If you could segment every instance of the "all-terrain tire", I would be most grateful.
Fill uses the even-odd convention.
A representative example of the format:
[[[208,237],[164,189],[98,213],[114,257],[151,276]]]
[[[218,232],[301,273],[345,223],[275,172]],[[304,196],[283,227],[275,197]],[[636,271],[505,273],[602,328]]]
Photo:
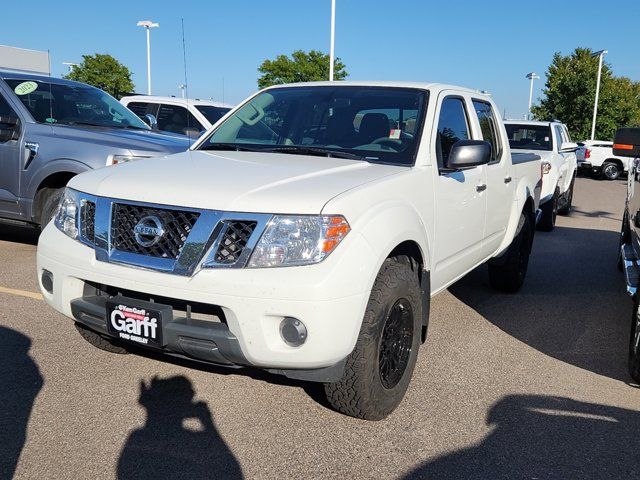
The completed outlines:
[[[618,251],[618,259],[617,266],[618,270],[622,272],[624,268],[621,249],[624,244],[629,244],[631,241],[631,235],[629,227],[628,211],[626,206],[625,211],[623,217],[622,223]]]
[[[419,265],[404,255],[387,259],[378,274],[372,290],[355,348],[347,358],[344,374],[337,382],[325,384],[325,391],[328,402],[338,411],[350,416],[368,420],[380,420],[388,416],[400,403],[405,394],[411,379],[416,362],[421,338],[422,314],[421,290],[419,280]],[[394,364],[396,368],[388,367]],[[394,343],[393,338],[399,339]]]
[[[49,222],[53,219],[56,214],[59,202],[64,192],[64,188],[43,188],[38,193],[36,197],[36,204],[41,206],[39,220],[40,228],[43,230]]]
[[[629,364],[628,362],[629,373],[635,382],[640,383],[640,311],[639,298],[636,294],[633,305],[633,309],[631,321],[629,348]]]
[[[558,209],[558,205],[559,189],[556,189],[551,200],[540,206],[541,214],[540,220],[538,224],[538,229],[544,231],[548,232],[553,230],[555,226]]]
[[[510,293],[515,293],[522,287],[527,272],[534,234],[534,230],[532,216],[522,212],[514,239],[504,254],[497,258],[490,260],[488,264],[489,278],[491,286],[497,290]]]
[[[78,323],[75,323],[75,327],[83,338],[89,343],[98,349],[117,354],[125,354],[129,353],[127,349],[114,343],[108,339]]]

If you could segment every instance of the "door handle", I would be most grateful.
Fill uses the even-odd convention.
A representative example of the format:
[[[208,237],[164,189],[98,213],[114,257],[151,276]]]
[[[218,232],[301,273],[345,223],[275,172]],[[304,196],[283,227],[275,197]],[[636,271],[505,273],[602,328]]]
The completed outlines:
[[[512,181],[512,177],[510,176],[508,176],[504,178],[504,183],[507,184],[511,182]]]
[[[486,190],[487,186],[486,184],[481,184],[476,186],[476,190],[479,192]]]

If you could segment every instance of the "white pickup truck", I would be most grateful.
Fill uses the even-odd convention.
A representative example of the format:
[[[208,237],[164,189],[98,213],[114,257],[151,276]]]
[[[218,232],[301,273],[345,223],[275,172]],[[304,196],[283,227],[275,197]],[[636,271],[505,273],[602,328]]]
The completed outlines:
[[[579,170],[609,180],[615,180],[619,178],[622,173],[628,173],[629,158],[614,155],[613,150],[613,142],[609,141],[589,140],[578,143],[579,147],[576,153]]]
[[[506,121],[505,126],[512,151],[537,153],[542,159],[543,175],[543,185],[540,202],[541,215],[538,221],[538,229],[545,231],[554,230],[557,213],[564,215],[569,214],[571,208],[577,168],[576,151],[579,145],[572,142],[566,125],[556,121]]]
[[[475,91],[440,84],[327,82],[274,87],[258,93],[233,111],[186,153],[124,164],[74,177],[66,190],[55,219],[41,234],[38,249],[38,274],[43,297],[53,308],[74,320],[81,335],[98,348],[125,354],[133,345],[221,365],[258,367],[293,378],[324,383],[329,402],[342,413],[366,419],[382,419],[397,407],[408,387],[421,342],[425,340],[431,297],[488,260],[491,285],[503,291],[516,292],[526,275],[541,184],[540,158],[532,154],[511,155],[506,133],[491,97]]]

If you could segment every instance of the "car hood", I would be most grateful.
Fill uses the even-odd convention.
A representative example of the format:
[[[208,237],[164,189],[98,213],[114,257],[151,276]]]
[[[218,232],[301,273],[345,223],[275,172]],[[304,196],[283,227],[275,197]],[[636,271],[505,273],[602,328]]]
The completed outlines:
[[[133,155],[146,153],[169,154],[183,152],[189,148],[191,141],[185,136],[166,135],[149,130],[137,130],[117,128],[89,127],[58,125],[53,128],[54,135],[58,138],[85,143],[89,145],[99,144],[116,149],[129,149]]]
[[[372,164],[367,162],[324,157],[273,153],[188,151],[180,154],[137,161],[92,171],[73,178],[68,186],[89,194],[126,200],[207,209],[242,212],[318,214],[329,200],[346,191],[375,180],[405,171],[407,167]]]

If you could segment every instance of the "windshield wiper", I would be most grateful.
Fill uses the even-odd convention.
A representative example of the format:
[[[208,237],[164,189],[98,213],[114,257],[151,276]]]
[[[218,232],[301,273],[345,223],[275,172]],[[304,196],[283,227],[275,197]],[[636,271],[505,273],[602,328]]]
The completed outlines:
[[[258,149],[246,147],[237,144],[229,143],[210,143],[204,145],[199,148],[199,150],[210,150],[233,151],[238,151],[259,152],[263,149]]]
[[[355,160],[370,161],[366,157],[348,152],[339,151],[317,147],[301,146],[281,146],[262,149],[262,151],[278,153],[286,153],[306,155],[313,155]]]
[[[59,122],[56,124],[60,125],[81,126],[87,126],[106,127],[110,127],[110,125],[100,124],[91,122],[83,121],[71,121],[67,122]]]

